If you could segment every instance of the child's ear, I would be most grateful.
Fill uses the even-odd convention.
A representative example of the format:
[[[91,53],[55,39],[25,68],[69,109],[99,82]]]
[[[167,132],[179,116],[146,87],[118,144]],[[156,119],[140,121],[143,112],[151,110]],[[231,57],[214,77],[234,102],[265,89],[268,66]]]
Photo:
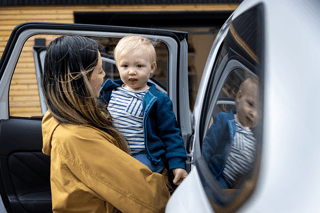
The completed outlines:
[[[240,97],[241,99],[242,93],[240,89],[237,93],[235,101],[237,103],[241,102],[240,101]]]
[[[155,61],[151,64],[150,79],[152,77],[157,67],[157,65]]]

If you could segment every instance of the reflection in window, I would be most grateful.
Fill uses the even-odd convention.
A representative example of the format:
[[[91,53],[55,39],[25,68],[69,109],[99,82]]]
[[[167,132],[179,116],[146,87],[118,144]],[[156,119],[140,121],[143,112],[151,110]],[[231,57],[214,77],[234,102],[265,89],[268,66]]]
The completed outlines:
[[[235,98],[238,91],[239,91],[240,85],[248,75],[243,70],[239,68],[237,68],[231,72],[230,73],[226,81],[223,86],[221,91],[218,97],[218,100],[211,117],[210,123],[208,129],[212,125],[215,115],[221,112],[224,112],[229,113],[231,109],[236,110],[235,105]]]
[[[258,119],[258,102],[257,97],[259,85],[259,81],[257,77],[250,77],[243,81],[239,81],[240,84],[236,85],[234,80],[237,75],[237,71],[233,71],[229,76],[224,85],[221,91],[222,95],[220,99],[224,100],[225,98],[229,99],[230,104],[218,104],[216,105],[213,117],[213,124],[210,126],[204,141],[202,153],[204,159],[207,163],[212,172],[217,179],[221,188],[225,189],[236,188],[237,183],[241,178],[249,173],[254,159],[256,147],[256,140],[252,131],[255,126]],[[235,107],[227,107],[228,105],[233,106],[230,102],[235,102]]]
[[[260,105],[261,98],[260,80],[263,79],[263,71],[261,57],[262,43],[261,19],[262,21],[261,11],[263,8],[261,4],[244,13],[230,23],[229,31],[221,45],[219,53],[214,65],[210,85],[211,90],[206,94],[208,106],[204,108],[202,121],[203,125],[204,133],[200,138],[205,138],[202,142],[202,156],[195,162],[204,189],[213,207],[216,212],[232,212],[238,208],[249,196],[253,190],[257,179],[259,168],[261,148],[261,124],[259,118],[261,114]]]

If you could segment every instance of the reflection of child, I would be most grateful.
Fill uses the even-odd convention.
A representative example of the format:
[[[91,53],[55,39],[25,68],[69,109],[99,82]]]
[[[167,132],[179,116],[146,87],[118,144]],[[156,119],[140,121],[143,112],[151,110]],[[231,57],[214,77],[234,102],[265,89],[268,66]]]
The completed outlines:
[[[236,97],[236,111],[232,110],[228,113],[223,112],[219,113],[215,116],[214,122],[210,128],[204,142],[202,155],[204,159],[208,164],[210,168],[219,182],[222,188],[234,188],[236,181],[242,176],[248,173],[254,160],[256,145],[256,141],[250,128],[255,126],[258,119],[258,102],[257,97],[259,86],[259,82],[258,77],[252,77],[245,80],[241,85]]]
[[[156,55],[155,50],[149,39],[139,36],[127,36],[120,40],[114,51],[117,68],[118,68],[121,80],[115,81],[114,82],[109,79],[105,82],[101,89],[102,98],[108,102],[108,109],[113,119],[115,127],[124,135],[128,142],[130,147],[132,156],[146,165],[154,172],[161,172],[164,168],[164,160],[168,161],[169,169],[172,169],[175,176],[173,183],[178,185],[187,175],[185,168],[186,153],[180,131],[174,114],[172,110],[172,102],[167,95],[156,90],[155,84],[147,83],[148,79],[152,76],[156,68]]]

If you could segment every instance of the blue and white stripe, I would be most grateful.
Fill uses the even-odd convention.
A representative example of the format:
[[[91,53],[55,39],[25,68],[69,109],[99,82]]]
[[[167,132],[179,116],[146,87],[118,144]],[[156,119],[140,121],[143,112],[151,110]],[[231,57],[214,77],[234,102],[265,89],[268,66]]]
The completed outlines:
[[[254,160],[256,147],[256,140],[251,130],[245,129],[241,124],[236,121],[236,130],[235,134],[229,155],[227,159],[225,167],[223,171],[223,175],[226,181],[228,182],[229,186],[233,187],[237,179],[241,176],[249,172],[251,168],[252,164]]]
[[[108,106],[108,110],[112,117],[114,125],[127,140],[132,153],[136,153],[145,150],[145,145],[143,127],[143,98],[147,91],[130,91],[123,87],[118,87],[112,91],[111,97]]]

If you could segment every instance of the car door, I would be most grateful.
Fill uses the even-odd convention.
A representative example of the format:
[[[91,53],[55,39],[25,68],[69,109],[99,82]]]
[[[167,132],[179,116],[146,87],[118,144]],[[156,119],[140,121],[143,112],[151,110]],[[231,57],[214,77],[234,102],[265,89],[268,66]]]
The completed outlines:
[[[264,22],[263,18],[264,10],[263,4],[251,6],[243,5],[243,7],[238,9],[236,14],[231,15],[222,27],[215,40],[209,55],[207,61],[198,92],[193,114],[194,123],[192,139],[188,143],[187,150],[191,158],[192,169],[189,175],[174,193],[167,206],[166,212],[235,212],[248,199],[253,192],[257,182],[261,157],[262,144],[263,96],[264,64],[264,56],[262,51],[264,47],[264,39],[263,30]],[[216,152],[208,158],[203,158],[203,145],[205,140],[207,144],[213,143],[207,137],[217,114],[221,112],[229,113],[231,109],[237,109],[235,100],[241,84],[248,78],[256,76],[260,79],[260,89],[258,95],[258,113],[260,117],[257,126],[251,129],[255,138],[254,161],[248,171],[236,181],[232,189],[223,189],[220,184],[220,180],[212,170],[210,166],[213,160],[218,159],[219,155],[222,156],[223,152],[230,149],[223,149],[226,142],[222,140],[215,144],[210,144]],[[216,125],[222,128],[218,131],[225,132],[220,123]],[[224,166],[227,163],[219,161],[219,164]],[[188,203],[187,207],[184,203]]]
[[[156,53],[165,59],[161,63],[159,74],[153,81],[157,83],[159,90],[166,92],[173,102],[173,109],[178,119],[182,130],[182,134],[186,144],[191,133],[190,122],[190,117],[180,116],[182,112],[188,104],[187,75],[187,34],[183,32],[178,32],[162,30],[122,27],[48,23],[23,23],[14,29],[8,41],[0,62],[0,183],[0,191],[1,197],[0,212],[42,212],[52,212],[51,205],[50,180],[50,157],[42,153],[42,143],[41,120],[46,109],[39,83],[46,47],[34,47],[33,40],[45,38],[48,42],[58,36],[65,35],[77,35],[86,36],[96,39],[100,42],[105,69],[109,67],[108,76],[114,79],[116,74],[113,60],[108,53],[112,53],[115,43],[121,38],[130,34],[139,34],[156,41],[162,52]]]

